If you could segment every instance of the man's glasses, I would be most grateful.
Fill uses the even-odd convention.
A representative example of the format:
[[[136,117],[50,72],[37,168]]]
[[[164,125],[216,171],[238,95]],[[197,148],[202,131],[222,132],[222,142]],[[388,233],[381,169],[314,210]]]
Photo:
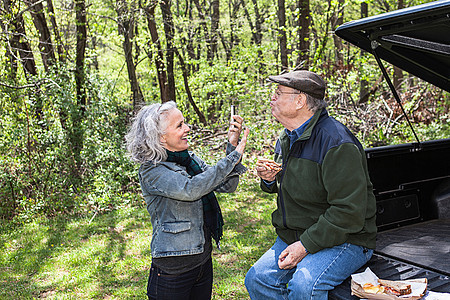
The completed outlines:
[[[282,91],[278,88],[277,87],[273,93],[277,98],[283,94],[302,94],[302,92],[284,92]]]

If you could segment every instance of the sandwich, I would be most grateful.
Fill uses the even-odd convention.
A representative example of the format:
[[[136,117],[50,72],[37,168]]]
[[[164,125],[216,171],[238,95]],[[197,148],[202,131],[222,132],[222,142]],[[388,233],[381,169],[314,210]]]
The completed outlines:
[[[256,165],[260,167],[264,167],[267,170],[272,170],[276,172],[278,172],[282,170],[281,164],[279,164],[272,160],[264,158],[258,158],[257,164]]]
[[[398,296],[410,294],[412,292],[410,283],[409,285],[403,282],[387,280],[378,279],[378,282],[384,290],[384,293],[393,295]]]

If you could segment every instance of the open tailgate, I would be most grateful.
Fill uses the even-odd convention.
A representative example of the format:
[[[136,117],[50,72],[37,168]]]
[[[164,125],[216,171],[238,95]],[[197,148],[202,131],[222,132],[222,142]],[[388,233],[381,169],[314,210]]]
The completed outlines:
[[[346,23],[336,29],[335,34],[362,49],[372,53],[375,46],[378,56],[382,59],[438,87],[450,92],[450,0],[443,0],[403,9],[383,14]]]

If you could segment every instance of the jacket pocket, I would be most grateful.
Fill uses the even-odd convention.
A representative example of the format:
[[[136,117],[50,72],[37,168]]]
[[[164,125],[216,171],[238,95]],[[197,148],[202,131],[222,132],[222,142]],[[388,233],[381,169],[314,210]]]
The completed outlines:
[[[162,224],[162,231],[168,233],[172,233],[174,234],[190,230],[191,228],[191,222],[189,221],[180,221],[178,222],[167,222]]]

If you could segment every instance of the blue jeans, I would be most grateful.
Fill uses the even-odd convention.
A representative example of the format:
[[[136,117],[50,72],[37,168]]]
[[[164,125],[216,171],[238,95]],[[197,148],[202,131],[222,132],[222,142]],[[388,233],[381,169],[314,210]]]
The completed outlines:
[[[210,300],[212,292],[213,274],[212,259],[210,258],[206,263],[190,271],[177,275],[171,275],[164,272],[152,263],[147,289],[147,293],[149,300]]]
[[[374,251],[363,247],[347,243],[331,248],[327,248],[313,254],[306,255],[301,262],[299,262],[295,268],[289,270],[279,269],[278,264],[278,258],[280,254],[288,245],[278,237],[275,244],[262,256],[248,272],[245,279],[245,285],[251,298],[256,300],[265,299],[299,299],[303,300],[310,299],[319,300],[324,300],[328,299],[328,292],[341,283],[354,272],[362,266],[371,258]]]

